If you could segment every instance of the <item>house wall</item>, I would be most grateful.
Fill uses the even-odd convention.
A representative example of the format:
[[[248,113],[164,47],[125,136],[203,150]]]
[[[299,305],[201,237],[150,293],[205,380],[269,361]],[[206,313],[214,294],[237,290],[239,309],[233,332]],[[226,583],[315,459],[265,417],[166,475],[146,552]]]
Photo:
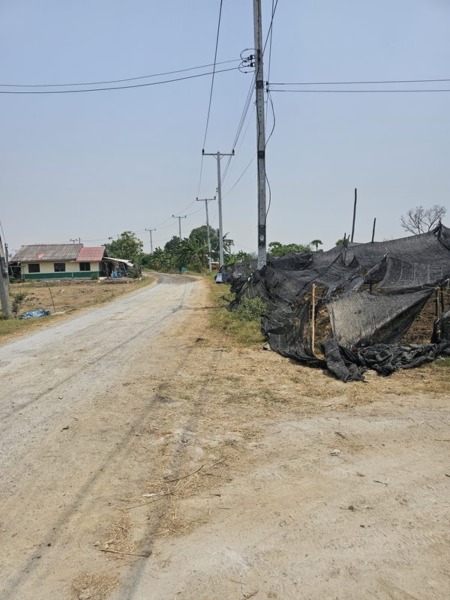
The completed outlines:
[[[42,279],[67,279],[82,278],[89,279],[100,276],[100,262],[90,261],[91,271],[80,271],[80,263],[73,261],[54,261],[57,262],[64,262],[66,266],[66,272],[54,272],[54,262],[46,262],[33,261],[33,264],[40,263],[40,273],[29,273],[28,267],[28,263],[22,263],[21,270],[22,278],[28,280],[33,279],[37,280]]]

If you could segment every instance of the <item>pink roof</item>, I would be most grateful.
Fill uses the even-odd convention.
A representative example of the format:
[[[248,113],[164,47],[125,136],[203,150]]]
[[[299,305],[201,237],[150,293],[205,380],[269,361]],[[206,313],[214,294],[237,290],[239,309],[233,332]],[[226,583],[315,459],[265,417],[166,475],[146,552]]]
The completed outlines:
[[[77,258],[77,262],[99,262],[104,258],[105,248],[102,246],[98,247],[82,247]]]

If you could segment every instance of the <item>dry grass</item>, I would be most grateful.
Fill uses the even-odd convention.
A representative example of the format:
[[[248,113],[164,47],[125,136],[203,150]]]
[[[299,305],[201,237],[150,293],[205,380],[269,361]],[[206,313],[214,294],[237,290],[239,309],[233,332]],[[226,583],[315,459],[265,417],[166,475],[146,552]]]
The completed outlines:
[[[71,591],[72,597],[76,600],[105,600],[118,585],[119,579],[115,576],[108,573],[95,573],[97,574],[82,573],[72,582]]]
[[[215,331],[220,332],[223,342],[245,346],[253,346],[262,344],[265,338],[261,332],[259,321],[247,321],[239,319],[232,313],[225,309],[233,299],[233,295],[230,293],[228,284],[216,284],[210,276],[205,279],[208,282],[210,298],[212,307],[217,310],[211,310],[210,321],[210,325]]]

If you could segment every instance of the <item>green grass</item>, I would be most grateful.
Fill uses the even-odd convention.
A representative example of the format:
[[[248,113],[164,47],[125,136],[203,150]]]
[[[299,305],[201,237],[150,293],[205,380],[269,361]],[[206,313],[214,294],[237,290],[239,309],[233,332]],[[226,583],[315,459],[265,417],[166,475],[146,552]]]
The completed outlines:
[[[450,357],[443,357],[436,359],[436,360],[433,364],[434,367],[441,368],[445,368],[450,369]]]
[[[37,319],[31,319],[23,320],[12,318],[10,319],[0,318],[0,337],[16,333],[22,331],[30,331],[34,329],[40,325],[42,326],[43,322],[48,323],[49,317],[44,317]]]
[[[216,284],[211,276],[207,275],[207,279],[210,289],[210,295],[212,306],[218,310],[211,310],[210,322],[211,326],[218,332],[230,339],[238,345],[247,346],[260,345],[266,341],[260,329],[260,319],[256,318],[252,320],[240,318],[239,314],[232,313],[225,308],[230,304],[234,297],[230,292],[228,284]]]

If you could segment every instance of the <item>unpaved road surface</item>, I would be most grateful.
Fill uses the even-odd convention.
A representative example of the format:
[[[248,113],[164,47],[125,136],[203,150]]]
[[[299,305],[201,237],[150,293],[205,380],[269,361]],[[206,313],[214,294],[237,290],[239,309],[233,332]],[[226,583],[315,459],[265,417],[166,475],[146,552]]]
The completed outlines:
[[[175,277],[28,337],[0,346],[1,469],[0,548],[0,599],[5,600],[238,600],[242,599],[323,600],[447,600],[450,596],[450,419],[448,370],[429,367],[399,374],[387,380],[370,374],[367,383],[342,384],[318,370],[303,368],[261,348],[239,348],[208,325],[213,312],[202,281]]]

